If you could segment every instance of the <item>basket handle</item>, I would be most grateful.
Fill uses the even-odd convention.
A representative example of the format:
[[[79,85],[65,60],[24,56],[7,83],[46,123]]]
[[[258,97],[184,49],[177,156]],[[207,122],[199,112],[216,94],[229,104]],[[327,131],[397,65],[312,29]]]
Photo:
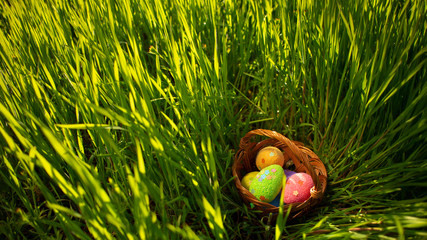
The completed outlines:
[[[241,139],[239,148],[240,147],[242,149],[246,149],[247,147],[250,143],[250,139],[254,136],[258,135],[263,136],[274,138],[279,141],[282,141],[283,135],[280,134],[275,131],[273,131],[265,129],[257,129],[249,132]]]

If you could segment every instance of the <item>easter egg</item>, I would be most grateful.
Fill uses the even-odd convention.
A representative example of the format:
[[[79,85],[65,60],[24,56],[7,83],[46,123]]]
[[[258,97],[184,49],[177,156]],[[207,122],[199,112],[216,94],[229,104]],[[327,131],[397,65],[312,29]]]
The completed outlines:
[[[263,169],[257,174],[255,178],[252,182],[249,189],[252,194],[258,199],[264,202],[270,202],[274,200],[274,199],[279,193],[284,183],[284,169],[279,165],[275,164],[267,167]]]
[[[285,175],[287,178],[288,180],[292,175],[296,174],[296,172],[289,170],[285,169],[284,171]]]
[[[256,165],[259,170],[261,170],[266,167],[275,164],[279,165],[282,167],[284,163],[284,156],[282,152],[277,148],[272,146],[268,146],[260,150],[257,155],[256,160]]]
[[[269,203],[274,206],[277,207],[281,206],[280,205],[280,200],[281,194],[278,194],[274,200],[270,202]]]
[[[310,175],[306,173],[297,173],[293,174],[287,179],[284,191],[282,191],[284,195],[284,203],[288,204],[302,202],[306,201],[310,196],[310,190],[313,186],[314,188],[314,183]]]
[[[256,176],[259,172],[260,171],[256,171],[248,173],[242,178],[241,184],[242,182],[242,186],[246,188],[247,189],[249,189],[250,186],[252,181]]]

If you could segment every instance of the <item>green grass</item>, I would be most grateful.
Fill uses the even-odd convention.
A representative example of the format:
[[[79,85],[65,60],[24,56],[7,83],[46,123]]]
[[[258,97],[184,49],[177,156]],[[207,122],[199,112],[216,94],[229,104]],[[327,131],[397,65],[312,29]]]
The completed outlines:
[[[423,1],[179,1],[137,0],[41,1],[12,0],[0,2],[0,177],[0,237],[11,239],[55,239],[59,238],[98,239],[199,239],[214,238],[237,239],[331,239],[418,239],[427,238],[427,127],[426,120],[427,92],[427,4]],[[273,129],[294,140],[301,141],[316,152],[324,162],[329,174],[327,190],[323,202],[303,217],[287,223],[268,224],[241,202],[232,178],[231,167],[241,137],[250,130],[259,128]]]

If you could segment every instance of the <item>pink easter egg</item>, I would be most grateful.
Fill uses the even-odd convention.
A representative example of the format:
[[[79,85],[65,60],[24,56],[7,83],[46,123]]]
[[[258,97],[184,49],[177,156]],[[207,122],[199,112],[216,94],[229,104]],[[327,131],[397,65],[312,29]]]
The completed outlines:
[[[293,174],[288,178],[287,179],[284,191],[282,191],[284,195],[284,203],[287,204],[303,202],[307,200],[310,196],[310,190],[313,186],[314,188],[314,183],[310,175],[305,173],[297,173]]]

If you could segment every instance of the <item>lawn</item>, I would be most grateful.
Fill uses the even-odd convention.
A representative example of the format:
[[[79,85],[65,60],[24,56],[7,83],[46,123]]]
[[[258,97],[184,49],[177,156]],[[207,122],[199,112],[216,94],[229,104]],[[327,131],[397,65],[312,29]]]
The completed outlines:
[[[15,239],[260,239],[427,239],[427,3],[423,1],[342,1],[264,0],[260,1],[164,0],[54,0],[10,0],[0,2],[0,238]],[[235,186],[231,168],[242,137],[253,129],[272,129],[311,148],[324,163],[328,172],[328,185],[322,202],[305,215],[283,225],[261,216],[243,202]]]

